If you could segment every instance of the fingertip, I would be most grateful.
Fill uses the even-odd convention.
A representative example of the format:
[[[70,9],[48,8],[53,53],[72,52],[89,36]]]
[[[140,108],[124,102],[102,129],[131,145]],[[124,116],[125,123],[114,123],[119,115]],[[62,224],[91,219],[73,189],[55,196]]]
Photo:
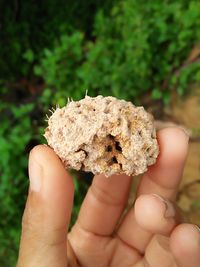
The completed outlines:
[[[53,151],[48,145],[44,144],[39,144],[35,146],[30,150],[29,156],[31,156],[37,154],[46,150],[47,151]]]
[[[164,202],[163,202],[158,199],[153,195],[152,195],[145,194],[138,197],[135,203],[135,216],[137,221],[140,226],[146,230],[148,230],[153,231],[162,218],[161,218],[165,211],[165,206]]]
[[[58,164],[64,168],[64,167],[60,159],[57,155],[53,149],[48,146],[44,144],[41,144],[36,146],[30,151],[29,158],[29,159],[33,159],[32,158],[37,161],[37,162],[45,167],[46,165],[50,165],[48,164],[54,162],[57,164]]]
[[[183,128],[175,126],[170,126],[172,127],[167,127],[159,130],[158,133],[158,134],[162,134],[164,133],[168,135],[175,135],[180,137],[186,140],[189,140],[189,136],[185,130]]]
[[[181,128],[177,127],[167,127],[169,128],[162,129],[157,133],[158,141],[160,148],[160,158],[163,153],[166,158],[169,155],[171,155],[174,161],[175,160],[180,160],[180,156],[181,157],[185,158],[185,156],[187,153],[188,149],[188,145],[189,137]],[[173,151],[173,155],[172,153]]]
[[[193,252],[194,251],[198,248],[200,252],[200,231],[198,227],[192,224],[188,224],[184,223],[186,224],[181,224],[176,227],[172,233],[170,239],[170,244],[171,248],[176,255],[179,255],[180,253],[180,257],[183,253],[188,253],[189,251]]]
[[[136,200],[135,205],[135,215],[137,223],[145,230],[156,234],[165,234],[169,232],[171,230],[175,223],[174,217],[175,215],[175,210],[171,202],[170,202],[155,194],[146,194],[142,195]]]
[[[175,189],[179,185],[187,156],[188,150],[188,143],[189,137],[184,131],[177,127],[170,127],[161,130],[157,133],[158,143],[159,143],[160,153],[158,158],[155,164],[149,168],[145,175],[145,176],[149,178],[163,187],[167,189]]]
[[[195,267],[200,266],[200,232],[198,228],[194,225],[190,224],[179,224],[174,230],[171,235],[170,240],[170,248],[175,259],[178,265],[187,267],[191,266]]]
[[[70,202],[73,197],[74,187],[72,178],[65,168],[60,159],[56,154],[53,149],[46,145],[37,145],[31,150],[29,158],[29,167],[30,189],[33,191],[39,192],[41,197],[49,202],[56,203],[62,200],[63,203],[67,198]]]

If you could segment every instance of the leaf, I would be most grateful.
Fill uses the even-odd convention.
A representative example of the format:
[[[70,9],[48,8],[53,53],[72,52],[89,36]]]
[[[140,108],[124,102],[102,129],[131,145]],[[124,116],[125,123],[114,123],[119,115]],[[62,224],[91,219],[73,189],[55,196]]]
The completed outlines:
[[[29,49],[24,53],[23,58],[29,62],[30,63],[32,63],[34,60],[34,52],[30,49]]]
[[[162,95],[161,90],[157,89],[154,89],[152,92],[151,96],[153,100],[158,100],[162,98]]]

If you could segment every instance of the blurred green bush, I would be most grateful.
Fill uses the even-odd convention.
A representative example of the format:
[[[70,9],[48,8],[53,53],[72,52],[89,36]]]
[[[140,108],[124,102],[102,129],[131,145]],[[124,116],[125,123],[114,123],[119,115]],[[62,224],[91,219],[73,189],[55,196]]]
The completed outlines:
[[[22,213],[25,201],[28,181],[27,174],[27,153],[24,152],[27,145],[33,137],[34,135],[32,128],[32,123],[29,114],[33,109],[34,105],[31,103],[24,106],[8,105],[5,103],[0,102],[1,125],[0,130],[0,153],[1,157],[0,166],[0,200],[1,204],[0,215],[1,218],[0,223],[0,266],[15,266],[17,247],[19,240],[20,222],[19,218]]]
[[[0,81],[1,85],[0,112],[0,152],[1,156],[0,167],[0,200],[1,204],[0,215],[0,266],[14,266],[17,254],[21,220],[28,187],[27,160],[29,150],[36,144],[44,141],[42,135],[45,125],[45,114],[51,106],[66,104],[67,97],[78,99],[84,96],[87,88],[89,96],[94,96],[98,94],[111,95],[130,100],[141,104],[145,95],[151,99],[169,103],[171,90],[176,90],[181,95],[187,92],[188,84],[200,81],[200,61],[195,59],[188,61],[188,57],[193,48],[200,43],[200,1],[188,0],[161,1],[111,0],[103,4],[100,0],[83,2],[79,1],[64,1],[46,0],[38,5],[34,2],[23,2],[15,1],[6,6],[2,22],[5,30],[0,32],[0,38],[3,45],[0,51]],[[87,183],[75,180],[76,195],[73,216],[73,222],[78,212],[83,196],[87,189]],[[31,82],[36,80],[40,85]],[[78,175],[73,173],[74,178]]]
[[[54,48],[50,50],[45,49],[39,65],[35,67],[35,74],[43,77],[47,85],[58,90],[53,92],[54,101],[62,104],[66,99],[66,95],[75,97],[77,99],[83,96],[85,90],[88,89],[90,95],[102,94],[106,95],[110,94],[119,97],[133,100],[138,103],[141,102],[141,97],[145,94],[151,94],[152,99],[161,99],[166,104],[169,102],[170,90],[176,88],[180,94],[185,93],[188,83],[197,81],[200,77],[200,62],[198,61],[184,68],[188,56],[194,46],[200,42],[200,2],[194,1],[138,1],[126,0],[120,2],[113,7],[109,15],[105,15],[103,11],[98,12],[95,19],[93,33],[93,41],[85,39],[82,32],[75,32],[70,35],[62,35],[59,41]]]
[[[103,2],[100,0],[75,1],[71,0],[62,0],[24,1],[8,1],[0,0],[1,15],[0,20],[1,29],[0,34],[1,47],[0,52],[0,80],[12,81],[25,76],[31,77],[33,64],[26,60],[27,57],[31,58],[34,54],[34,63],[38,62],[45,47],[53,47],[57,38],[63,33],[73,33],[75,29],[79,29],[85,32],[88,38],[90,37],[95,14],[98,9],[101,8],[107,13],[114,3],[119,0],[108,0]]]

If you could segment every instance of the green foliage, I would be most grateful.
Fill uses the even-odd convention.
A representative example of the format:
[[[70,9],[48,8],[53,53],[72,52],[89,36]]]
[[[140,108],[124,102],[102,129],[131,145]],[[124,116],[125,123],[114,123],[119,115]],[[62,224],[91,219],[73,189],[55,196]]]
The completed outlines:
[[[7,1],[5,5],[4,0],[0,0],[0,7],[2,16],[0,18],[1,31],[0,32],[1,47],[0,52],[0,79],[9,80],[9,81],[18,79],[22,76],[31,76],[32,72],[32,64],[30,64],[30,54],[33,61],[33,54],[34,56],[34,63],[40,59],[42,49],[46,47],[51,47],[55,44],[55,40],[59,37],[61,33],[70,33],[77,29],[84,30],[89,37],[90,35],[91,29],[95,12],[99,7],[103,8],[107,13],[111,7],[114,1],[114,0],[101,1],[101,0],[76,1],[70,0],[66,1],[62,0],[25,1]]]
[[[78,76],[77,70],[77,66],[81,65],[83,58],[83,50],[82,45],[84,37],[80,32],[76,32],[70,36],[62,36],[59,42],[53,51],[46,49],[44,51],[44,58],[41,66],[35,66],[35,74],[44,77],[47,85],[52,85],[56,84],[56,93],[55,97],[53,101],[58,104],[63,105],[63,99],[65,102],[66,98],[66,87],[68,90],[69,95],[76,97],[76,92],[80,90],[79,86],[81,81]],[[50,90],[46,91],[50,93],[49,96],[51,96]],[[76,89],[79,88],[79,90]]]
[[[28,104],[19,106],[11,105],[7,103],[0,103],[1,124],[0,131],[0,152],[1,156],[0,167],[0,182],[1,186],[0,195],[1,211],[0,230],[0,266],[14,266],[15,263],[18,246],[20,230],[20,220],[25,202],[28,180],[27,175],[27,153],[26,149],[27,145],[33,137],[33,132],[29,115],[33,108],[33,104]]]
[[[35,68],[35,73],[41,75],[44,79],[49,88],[57,88],[53,92],[54,100],[62,103],[66,96],[71,96],[77,98],[82,97],[85,90],[88,89],[91,96],[100,93],[107,96],[108,94],[127,99],[131,99],[136,102],[141,102],[141,98],[144,94],[151,93],[153,99],[161,99],[166,105],[169,101],[170,91],[176,86],[178,92],[185,93],[188,82],[192,82],[199,81],[199,63],[189,65],[183,68],[184,63],[193,47],[200,41],[200,3],[196,1],[141,1],[123,0],[113,7],[109,15],[105,15],[103,11],[99,11],[95,19],[93,34],[94,41],[90,41],[83,39],[83,35],[79,32],[75,32],[70,35],[63,35],[60,40],[52,50],[44,51],[40,65]]]

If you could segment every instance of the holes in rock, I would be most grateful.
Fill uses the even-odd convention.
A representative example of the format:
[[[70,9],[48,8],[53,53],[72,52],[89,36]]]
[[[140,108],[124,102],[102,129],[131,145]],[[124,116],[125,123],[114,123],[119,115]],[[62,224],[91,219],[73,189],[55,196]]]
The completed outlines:
[[[122,152],[122,149],[119,142],[117,140],[115,143],[115,149],[120,152]]]
[[[114,136],[110,134],[107,136],[112,140],[114,140]]]
[[[106,148],[107,153],[108,152],[111,152],[112,150],[112,146],[110,145],[109,144]]]
[[[150,147],[149,146],[146,150],[146,152],[149,152],[150,151]]]
[[[120,144],[120,142],[116,141],[114,135],[113,137],[110,133],[108,136],[108,137],[111,141],[112,145],[108,145],[106,151],[111,152],[114,145],[115,150],[119,152],[122,152],[122,148]]]
[[[138,131],[138,133],[142,138],[142,131],[140,131],[142,130]]]
[[[114,155],[114,158],[113,156],[111,160],[112,162],[113,163],[118,163],[117,159]]]
[[[118,127],[121,123],[121,119],[119,117],[117,121],[117,125]]]

